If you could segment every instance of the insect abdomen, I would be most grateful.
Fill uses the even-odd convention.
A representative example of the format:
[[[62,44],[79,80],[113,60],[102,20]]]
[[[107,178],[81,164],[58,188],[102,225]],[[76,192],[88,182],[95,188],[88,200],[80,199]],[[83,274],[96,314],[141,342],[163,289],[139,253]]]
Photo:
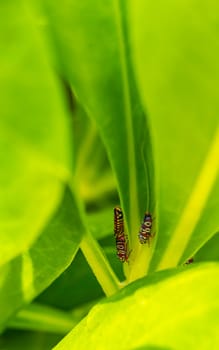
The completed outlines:
[[[128,262],[128,259],[130,254],[128,246],[128,238],[126,234],[125,236],[124,229],[124,224],[123,213],[120,207],[115,207],[114,210],[114,235],[116,239],[116,241],[117,257],[118,257],[120,261],[125,262],[125,261]]]

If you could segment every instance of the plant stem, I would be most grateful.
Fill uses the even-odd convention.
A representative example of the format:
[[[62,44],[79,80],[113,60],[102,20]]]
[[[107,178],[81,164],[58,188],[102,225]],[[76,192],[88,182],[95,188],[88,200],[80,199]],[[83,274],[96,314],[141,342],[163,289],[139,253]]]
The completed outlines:
[[[153,247],[149,247],[148,244],[142,245],[138,244],[138,247],[135,247],[134,254],[135,252],[134,260],[130,264],[130,272],[128,278],[128,283],[130,283],[134,281],[147,275],[151,258],[153,253]]]
[[[109,296],[114,294],[119,291],[121,287],[120,283],[112,269],[107,259],[103,253],[101,248],[97,242],[90,233],[86,233],[82,241],[80,246],[83,253],[87,261],[106,295]]]
[[[9,328],[28,330],[41,331],[59,334],[67,334],[80,320],[80,318],[72,316],[69,312],[65,312],[48,306],[36,303],[32,303],[17,313],[14,318],[12,318],[8,325]]]

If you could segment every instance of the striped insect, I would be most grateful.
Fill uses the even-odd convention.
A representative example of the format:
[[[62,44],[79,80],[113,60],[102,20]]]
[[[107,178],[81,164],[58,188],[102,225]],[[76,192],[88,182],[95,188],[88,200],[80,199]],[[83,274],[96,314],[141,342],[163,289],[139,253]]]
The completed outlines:
[[[144,216],[143,222],[142,222],[138,236],[139,240],[141,244],[146,244],[147,242],[149,246],[150,244],[150,240],[154,237],[155,233],[152,234],[151,229],[152,231],[152,223],[153,221],[152,216],[150,213],[146,212]]]
[[[115,207],[114,210],[114,236],[116,236],[122,233],[124,233],[124,222],[123,213],[120,207]]]
[[[124,222],[123,213],[120,207],[115,207],[114,210],[114,234],[116,241],[117,256],[121,262],[128,262],[128,260],[130,253],[128,245],[128,238],[126,234],[124,232]]]

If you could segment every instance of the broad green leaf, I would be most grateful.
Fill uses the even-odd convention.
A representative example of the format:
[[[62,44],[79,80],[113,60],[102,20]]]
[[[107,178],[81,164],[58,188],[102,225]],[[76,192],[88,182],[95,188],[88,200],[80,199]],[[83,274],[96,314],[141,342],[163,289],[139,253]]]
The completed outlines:
[[[4,327],[8,319],[12,315],[23,305],[29,302],[47,287],[69,266],[78,249],[81,237],[85,231],[75,199],[70,191],[66,190],[64,198],[54,217],[47,226],[42,234],[28,251],[2,267],[0,271],[0,281],[1,285],[0,292],[0,327]]]
[[[190,268],[183,268],[184,271],[171,270],[153,274],[147,278],[138,281],[125,288],[118,294],[93,307],[88,316],[65,337],[54,349],[58,350],[85,349],[118,349],[122,350],[159,348],[164,349],[211,349],[217,349],[219,345],[218,325],[219,321],[219,302],[218,298],[219,288],[219,264],[211,263],[207,264],[197,264]]]
[[[54,281],[37,299],[38,302],[51,305],[55,307],[61,308],[67,310],[71,310],[76,311],[78,307],[82,306],[88,303],[94,303],[105,295],[102,290],[90,268],[88,264],[80,251],[79,251],[76,256],[73,262],[66,271],[63,272],[61,276]],[[121,262],[116,258],[115,247],[105,247],[104,251],[113,269],[122,281],[123,278]],[[84,287],[86,284],[86,288]]]
[[[129,42],[127,34],[127,24],[125,14],[125,1],[110,0],[104,1],[99,0],[77,1],[64,0],[61,7],[54,1],[48,0],[43,3],[47,10],[46,14],[48,22],[44,29],[51,35],[59,60],[57,64],[71,83],[78,98],[90,115],[96,122],[107,150],[111,164],[116,176],[121,203],[124,210],[127,225],[126,230],[130,237],[130,248],[132,252],[129,266],[127,263],[127,269],[132,269],[133,262],[138,255],[139,245],[137,235],[145,210],[153,210],[154,206],[153,197],[153,183],[149,188],[148,183],[152,181],[153,166],[151,158],[150,140],[145,116],[141,106],[132,71]],[[145,274],[145,265],[141,264],[137,270],[137,275]]]
[[[218,93],[219,71],[218,61],[219,57],[218,40],[219,29],[218,24],[219,5],[217,1],[200,2],[196,0],[179,2],[171,0],[165,1],[151,1],[129,0],[129,13],[133,60],[139,88],[150,121],[153,144],[153,151],[155,166],[156,204],[157,208],[155,222],[156,226],[157,246],[151,265],[152,269],[162,269],[182,263],[199,249],[219,228],[218,210],[219,206],[219,183],[218,179],[219,159],[219,97]]]
[[[69,124],[57,82],[51,69],[52,61],[47,47],[37,25],[37,19],[30,3],[23,0],[1,2],[0,9],[0,40],[1,44],[0,57],[0,89],[1,99],[0,122],[0,195],[1,199],[0,214],[0,244],[1,248],[0,265],[8,261],[28,248],[33,241],[41,232],[45,225],[49,220],[60,201],[64,190],[64,184],[69,178],[71,167]]]

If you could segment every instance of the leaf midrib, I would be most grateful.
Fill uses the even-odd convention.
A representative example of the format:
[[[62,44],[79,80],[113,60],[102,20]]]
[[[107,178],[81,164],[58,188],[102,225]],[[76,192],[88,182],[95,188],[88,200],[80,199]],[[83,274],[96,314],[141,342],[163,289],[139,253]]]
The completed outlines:
[[[114,8],[118,38],[119,53],[121,66],[121,72],[123,88],[123,97],[125,113],[125,118],[127,138],[128,163],[129,167],[129,212],[131,216],[130,221],[130,230],[129,235],[135,235],[136,226],[139,221],[139,210],[137,185],[136,166],[135,152],[132,115],[130,85],[128,75],[128,68],[125,44],[124,45],[125,39],[124,34],[122,26],[122,22],[120,4],[119,0],[114,0]]]
[[[183,211],[178,224],[175,230],[159,264],[157,270],[173,267],[177,266],[185,250],[195,228],[200,218],[218,175],[219,169],[219,158],[218,154],[219,146],[219,126],[216,131],[213,139],[208,151],[202,167],[194,185],[194,187],[188,200]],[[184,234],[186,231],[186,235]]]

